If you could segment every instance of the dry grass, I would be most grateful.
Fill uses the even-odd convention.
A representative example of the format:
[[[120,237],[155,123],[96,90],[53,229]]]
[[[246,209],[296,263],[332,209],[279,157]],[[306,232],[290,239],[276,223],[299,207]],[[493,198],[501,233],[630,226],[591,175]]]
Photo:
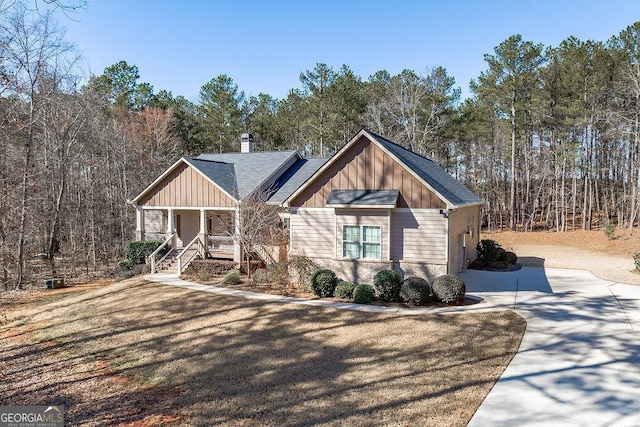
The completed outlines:
[[[15,321],[0,327],[0,400],[5,404],[63,404],[67,409],[69,425],[403,425],[462,426],[466,424],[516,352],[525,328],[524,320],[511,312],[457,315],[429,315],[409,317],[273,303],[195,292],[134,279],[62,297],[55,289],[44,294],[55,300],[43,306],[42,296],[37,305],[12,305],[7,316]]]
[[[602,230],[595,231],[541,232],[515,232],[507,231],[503,232],[483,233],[481,237],[495,240],[506,249],[514,251],[519,256],[518,263],[522,265],[541,267],[564,268],[586,270],[590,271],[596,276],[609,281],[636,285],[640,285],[640,275],[635,268],[633,256],[636,252],[640,252],[640,233],[636,230],[632,235],[626,230],[617,229],[616,233],[617,239],[609,239]]]

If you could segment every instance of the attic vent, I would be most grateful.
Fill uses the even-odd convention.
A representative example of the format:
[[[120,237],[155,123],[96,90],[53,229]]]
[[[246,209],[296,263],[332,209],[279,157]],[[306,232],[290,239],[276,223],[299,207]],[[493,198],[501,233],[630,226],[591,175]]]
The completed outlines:
[[[243,133],[241,136],[241,153],[248,153],[253,152],[253,144],[254,140],[252,135],[248,133]]]

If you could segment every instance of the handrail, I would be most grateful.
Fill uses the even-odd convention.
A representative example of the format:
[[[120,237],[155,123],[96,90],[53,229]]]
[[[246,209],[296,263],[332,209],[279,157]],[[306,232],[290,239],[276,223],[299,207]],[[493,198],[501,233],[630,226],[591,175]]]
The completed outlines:
[[[270,254],[263,245],[257,244],[253,247],[254,250],[266,264],[270,264],[277,263],[277,261],[271,253]]]
[[[156,256],[168,243],[174,239],[177,234],[178,233],[174,233],[169,237],[148,257],[150,261],[151,269],[151,274],[155,274],[157,265],[159,265],[168,255],[170,251],[167,252],[160,260],[156,261]]]
[[[204,246],[198,234],[189,244],[185,246],[183,250],[177,255],[178,265],[178,275],[181,275],[184,268],[194,259],[196,255],[200,255],[204,254]],[[192,246],[198,241],[198,250],[193,253],[187,260],[186,262],[182,262],[182,258],[185,253],[190,250]]]

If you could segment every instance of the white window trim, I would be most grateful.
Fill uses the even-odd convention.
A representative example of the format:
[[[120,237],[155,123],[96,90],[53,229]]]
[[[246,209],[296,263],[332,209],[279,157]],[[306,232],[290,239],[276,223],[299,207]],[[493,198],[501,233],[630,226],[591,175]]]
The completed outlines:
[[[342,246],[341,253],[343,259],[374,260],[382,260],[382,249],[383,235],[382,237],[383,227],[380,225],[373,225],[365,224],[361,225],[355,224],[343,224],[341,232],[341,240]],[[378,244],[380,248],[379,253],[379,257],[375,258],[364,258],[364,244],[367,243],[372,244],[376,244],[371,242],[364,242],[364,227],[376,228],[379,229],[379,233],[380,237]],[[344,231],[345,227],[359,227],[359,241],[358,239],[359,249],[358,256],[357,258],[345,256],[344,242]],[[350,243],[356,243],[355,242],[348,242]]]

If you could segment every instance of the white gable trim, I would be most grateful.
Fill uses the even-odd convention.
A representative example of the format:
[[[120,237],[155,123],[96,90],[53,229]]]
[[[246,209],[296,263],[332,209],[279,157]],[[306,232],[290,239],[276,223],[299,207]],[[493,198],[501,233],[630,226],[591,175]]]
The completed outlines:
[[[284,201],[283,206],[288,207],[290,202],[301,193],[325,171],[359,140],[363,136],[373,143],[420,182],[438,197],[446,203],[448,209],[453,209],[464,206],[472,206],[470,205],[456,205],[452,203],[440,193],[432,186],[420,177],[414,170],[409,167],[383,146],[366,130],[362,129],[347,143],[337,152],[328,161],[288,198]],[[485,203],[478,203],[479,206]]]
[[[238,203],[237,199],[231,195],[220,186],[204,174],[184,157],[181,157],[163,173],[132,200],[132,204],[136,205],[140,199],[144,196],[150,191],[160,182],[176,169],[179,165],[183,163],[190,167],[203,177],[207,181],[213,185],[232,200]]]

